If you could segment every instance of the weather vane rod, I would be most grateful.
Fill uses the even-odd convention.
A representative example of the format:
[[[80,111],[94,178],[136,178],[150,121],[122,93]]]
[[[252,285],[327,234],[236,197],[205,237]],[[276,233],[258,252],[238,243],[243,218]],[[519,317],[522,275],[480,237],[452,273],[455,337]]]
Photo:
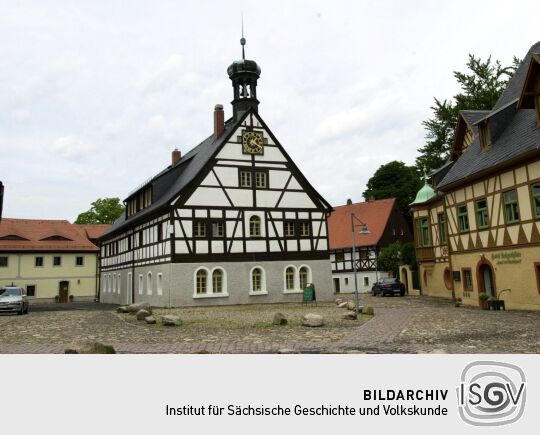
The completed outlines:
[[[246,39],[244,37],[243,18],[243,13],[242,11],[241,18],[241,28],[242,36],[240,42],[242,46],[242,59],[245,60],[245,52],[244,47],[246,43]]]

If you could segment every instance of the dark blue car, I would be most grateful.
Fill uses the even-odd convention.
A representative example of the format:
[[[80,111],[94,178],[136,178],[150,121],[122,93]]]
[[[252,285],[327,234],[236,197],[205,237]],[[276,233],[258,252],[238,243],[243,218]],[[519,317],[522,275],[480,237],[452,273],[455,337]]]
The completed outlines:
[[[405,292],[405,285],[396,278],[387,277],[379,279],[372,287],[372,295],[375,296],[380,295],[384,296],[389,295],[393,296],[396,295],[404,296]]]

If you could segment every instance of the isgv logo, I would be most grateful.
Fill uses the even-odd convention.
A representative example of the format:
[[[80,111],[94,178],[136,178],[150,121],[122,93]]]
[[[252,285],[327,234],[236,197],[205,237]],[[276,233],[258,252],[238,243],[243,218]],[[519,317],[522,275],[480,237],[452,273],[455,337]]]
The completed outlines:
[[[459,413],[461,417],[466,423],[477,426],[500,426],[510,424],[518,420],[523,415],[526,399],[526,385],[524,371],[516,365],[507,363],[491,361],[477,361],[467,365],[461,374],[460,385],[457,389]]]

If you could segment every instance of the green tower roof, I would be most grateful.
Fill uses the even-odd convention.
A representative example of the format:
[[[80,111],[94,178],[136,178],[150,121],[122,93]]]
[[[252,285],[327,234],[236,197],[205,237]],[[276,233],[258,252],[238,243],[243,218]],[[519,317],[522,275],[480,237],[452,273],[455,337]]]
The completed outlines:
[[[433,187],[428,183],[427,179],[427,175],[425,173],[424,178],[424,185],[417,193],[414,201],[409,205],[421,204],[426,202],[432,199],[437,197],[437,193]]]

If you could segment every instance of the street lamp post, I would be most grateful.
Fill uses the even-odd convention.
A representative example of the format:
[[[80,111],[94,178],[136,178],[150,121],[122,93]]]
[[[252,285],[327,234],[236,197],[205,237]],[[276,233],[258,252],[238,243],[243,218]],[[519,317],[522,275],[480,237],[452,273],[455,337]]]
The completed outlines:
[[[351,222],[352,244],[352,258],[354,275],[355,297],[355,315],[357,319],[358,317],[360,305],[358,286],[357,279],[357,269],[356,252],[355,227],[361,227],[360,234],[365,235],[371,233],[368,229],[366,224],[356,217],[354,213],[351,213]],[[355,224],[355,220],[359,222],[359,224]]]

